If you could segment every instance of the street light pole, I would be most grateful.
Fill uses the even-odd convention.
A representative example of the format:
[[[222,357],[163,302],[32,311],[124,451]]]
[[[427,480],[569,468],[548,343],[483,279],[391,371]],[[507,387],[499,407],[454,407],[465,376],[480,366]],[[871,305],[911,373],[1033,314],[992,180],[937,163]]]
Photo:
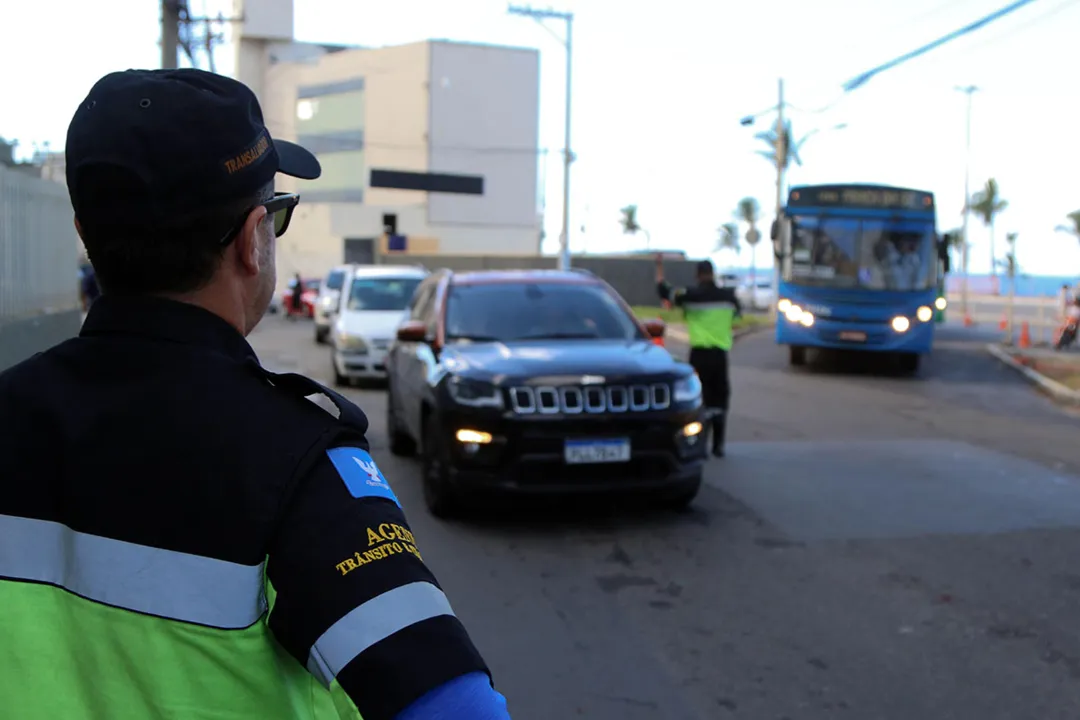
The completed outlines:
[[[566,31],[565,38],[562,42],[566,50],[565,115],[564,139],[563,197],[562,224],[560,236],[559,269],[568,270],[571,266],[571,259],[569,238],[570,226],[570,169],[574,158],[571,148],[571,110],[572,88],[572,28],[573,14],[548,10],[539,10],[526,6],[518,6],[510,5],[507,10],[511,14],[530,17],[539,22],[545,19],[556,19],[566,22]]]
[[[968,234],[970,209],[970,170],[971,148],[972,98],[978,88],[973,85],[963,87],[956,87],[957,90],[966,94],[966,132],[965,153],[964,198],[962,225],[961,266],[962,270],[961,287],[961,311],[966,323],[969,316],[969,238]]]

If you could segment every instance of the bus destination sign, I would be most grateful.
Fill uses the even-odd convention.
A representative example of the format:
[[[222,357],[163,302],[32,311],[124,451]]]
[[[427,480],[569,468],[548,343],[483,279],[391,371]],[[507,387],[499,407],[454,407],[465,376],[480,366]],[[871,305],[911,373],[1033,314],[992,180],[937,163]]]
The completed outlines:
[[[933,197],[931,193],[899,188],[864,186],[812,186],[793,189],[789,196],[789,206],[806,206],[922,210],[933,210]]]

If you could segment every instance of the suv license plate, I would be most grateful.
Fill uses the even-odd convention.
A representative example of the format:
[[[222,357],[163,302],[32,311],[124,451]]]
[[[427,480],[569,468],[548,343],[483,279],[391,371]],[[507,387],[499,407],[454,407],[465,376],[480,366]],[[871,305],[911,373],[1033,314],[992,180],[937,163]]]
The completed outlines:
[[[867,338],[866,332],[848,331],[843,331],[838,334],[839,340],[858,342],[865,342]]]
[[[566,464],[584,464],[629,462],[631,455],[630,439],[605,439],[603,440],[567,440],[565,445],[564,456]]]

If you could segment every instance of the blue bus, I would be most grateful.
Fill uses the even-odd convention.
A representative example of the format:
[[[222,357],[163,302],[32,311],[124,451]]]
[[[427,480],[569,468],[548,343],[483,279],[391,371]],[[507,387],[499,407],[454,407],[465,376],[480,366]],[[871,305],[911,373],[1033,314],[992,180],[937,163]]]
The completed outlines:
[[[949,269],[948,238],[936,235],[934,196],[928,192],[884,185],[848,184],[793,187],[781,216],[773,225],[772,236],[781,273],[778,295],[777,343],[788,346],[791,365],[804,365],[809,348],[853,349],[896,354],[905,372],[916,373],[922,356],[931,350],[937,321],[945,307],[944,278]]]

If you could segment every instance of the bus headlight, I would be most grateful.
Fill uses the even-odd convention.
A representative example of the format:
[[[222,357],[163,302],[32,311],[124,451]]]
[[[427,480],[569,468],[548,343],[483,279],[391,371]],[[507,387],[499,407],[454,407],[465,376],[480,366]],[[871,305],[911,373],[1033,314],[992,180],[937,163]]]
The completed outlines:
[[[922,306],[917,309],[916,314],[917,319],[922,322],[929,322],[933,317],[933,311],[930,307],[926,306]]]
[[[788,310],[792,305],[791,301],[786,298],[781,298],[777,304],[777,308],[780,313],[786,314]]]
[[[903,316],[897,316],[892,319],[891,324],[892,329],[897,332],[900,333],[906,332],[910,327],[910,322],[908,318]]]
[[[799,317],[798,322],[805,327],[809,328],[813,326],[814,322],[814,317],[812,313],[807,312],[803,312]]]
[[[940,311],[944,311],[947,306],[947,301],[945,297],[938,297],[935,301],[935,308]]]
[[[789,304],[784,312],[785,316],[789,321],[794,323],[798,322],[803,313],[802,309],[797,305],[793,304]]]

